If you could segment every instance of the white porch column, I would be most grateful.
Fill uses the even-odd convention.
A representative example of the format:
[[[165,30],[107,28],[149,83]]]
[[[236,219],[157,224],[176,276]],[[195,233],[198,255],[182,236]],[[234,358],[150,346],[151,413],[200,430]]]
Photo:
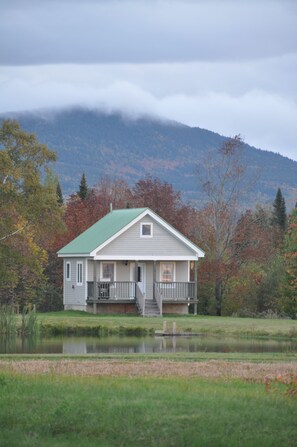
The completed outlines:
[[[153,298],[155,301],[155,291],[156,275],[156,262],[154,259],[153,264]]]
[[[97,289],[97,279],[96,270],[97,264],[95,260],[93,262],[93,301],[94,299],[93,306],[93,313],[96,314],[97,312],[97,303],[94,301],[96,300],[98,296]]]
[[[194,283],[195,281],[194,288],[194,298],[197,302],[198,297],[197,295],[198,293],[198,286],[197,282],[198,278],[198,271],[197,273],[198,265],[198,261],[195,261],[194,264]],[[194,304],[194,315],[197,315],[197,303],[196,301]]]
[[[138,279],[138,261],[135,261],[135,281],[137,285]]]

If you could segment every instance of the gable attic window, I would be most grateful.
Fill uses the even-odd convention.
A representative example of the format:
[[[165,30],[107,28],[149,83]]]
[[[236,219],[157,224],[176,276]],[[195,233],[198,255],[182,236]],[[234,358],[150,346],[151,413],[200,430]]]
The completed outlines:
[[[145,238],[149,238],[153,237],[153,225],[152,223],[148,223],[142,222],[140,228],[140,237]]]

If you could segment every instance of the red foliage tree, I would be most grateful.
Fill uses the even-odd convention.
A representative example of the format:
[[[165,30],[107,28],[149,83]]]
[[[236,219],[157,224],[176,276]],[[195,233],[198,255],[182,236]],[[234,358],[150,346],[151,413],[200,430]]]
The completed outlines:
[[[131,202],[134,207],[146,207],[150,208],[182,233],[189,237],[193,236],[193,230],[191,220],[195,212],[193,208],[182,201],[181,194],[179,191],[175,191],[172,185],[166,182],[162,182],[159,178],[154,178],[151,176],[147,176],[143,179],[138,181],[132,190],[132,200]]]

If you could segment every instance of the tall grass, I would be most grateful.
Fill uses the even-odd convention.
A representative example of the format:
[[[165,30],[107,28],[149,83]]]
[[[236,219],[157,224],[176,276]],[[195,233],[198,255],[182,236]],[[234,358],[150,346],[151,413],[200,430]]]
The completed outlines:
[[[17,324],[16,315],[12,306],[4,305],[0,305],[0,334],[11,335],[16,334],[17,328]]]
[[[21,316],[21,321],[19,325],[19,319],[15,311],[13,306],[5,305],[0,305],[0,334],[8,336],[12,336],[18,334],[24,336],[34,336],[38,334],[39,328],[38,319],[35,311],[28,307],[24,307]]]
[[[39,328],[37,317],[35,311],[24,307],[23,310],[21,317],[21,323],[20,334],[23,336],[34,336],[38,334]]]

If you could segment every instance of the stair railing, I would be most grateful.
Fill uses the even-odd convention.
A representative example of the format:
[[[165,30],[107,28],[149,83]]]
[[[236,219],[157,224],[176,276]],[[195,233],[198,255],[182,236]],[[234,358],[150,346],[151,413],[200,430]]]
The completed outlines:
[[[159,310],[160,316],[162,316],[162,296],[161,294],[157,283],[154,283],[154,297],[158,306]]]
[[[140,314],[143,316],[145,316],[145,297],[141,290],[140,289],[137,283],[136,284],[135,291],[136,305]]]

